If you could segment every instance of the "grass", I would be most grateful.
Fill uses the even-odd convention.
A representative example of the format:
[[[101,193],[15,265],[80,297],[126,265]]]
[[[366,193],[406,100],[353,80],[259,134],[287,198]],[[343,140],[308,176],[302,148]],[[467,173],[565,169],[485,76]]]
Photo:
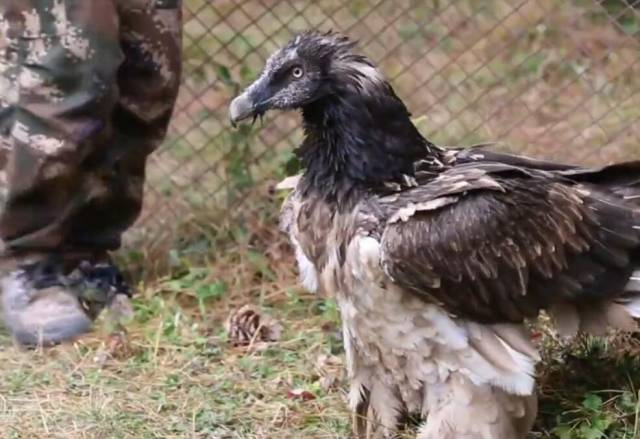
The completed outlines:
[[[345,437],[349,427],[342,398],[341,381],[326,390],[320,382],[323,375],[342,377],[341,348],[335,307],[320,300],[300,295],[289,273],[267,274],[263,265],[247,252],[236,252],[245,262],[244,271],[226,280],[233,292],[220,297],[207,292],[202,285],[216,285],[210,278],[216,274],[191,267],[140,289],[135,305],[135,319],[127,328],[126,334],[109,332],[108,315],[102,318],[94,333],[73,344],[38,351],[23,351],[11,346],[8,336],[3,338],[0,353],[0,430],[5,437],[271,437],[276,433],[290,434],[295,431],[308,437]],[[230,310],[246,302],[262,304],[261,310],[285,322],[286,329],[281,342],[251,348],[233,348],[227,342],[222,322]],[[296,388],[312,392],[314,400],[306,401],[295,396]]]
[[[523,2],[506,0],[422,2],[404,10],[396,2],[382,2],[375,8],[365,1],[350,2],[342,9],[337,1],[295,2],[300,14],[283,2],[253,1],[238,10],[231,1],[187,0],[188,13],[185,31],[185,81],[170,137],[150,162],[147,203],[140,223],[128,234],[126,246],[117,256],[138,287],[134,318],[124,334],[113,332],[106,315],[97,323],[95,332],[72,344],[44,350],[24,351],[14,347],[6,334],[0,334],[0,436],[10,438],[298,438],[348,438],[349,424],[338,312],[332,300],[308,295],[298,287],[290,248],[277,232],[277,212],[281,199],[270,190],[274,182],[297,169],[291,151],[301,137],[296,117],[270,116],[261,129],[228,130],[226,108],[229,98],[254,77],[268,53],[291,34],[278,20],[291,20],[292,31],[316,25],[341,29],[362,40],[364,51],[380,64],[419,121],[420,130],[442,144],[468,144],[489,140],[503,140],[507,149],[559,160],[598,163],[636,156],[639,150],[640,66],[633,62],[638,57],[637,20],[633,13],[623,11],[615,25],[592,0],[542,0]],[[532,437],[568,439],[640,438],[638,338],[617,336],[580,340],[565,347],[543,327],[541,341],[544,360],[540,366],[540,415]],[[249,302],[284,324],[284,334],[278,342],[236,348],[229,344],[223,323],[232,311]],[[606,1],[609,13],[619,13],[620,2]],[[241,35],[234,30],[249,26]]]
[[[6,335],[0,338],[0,432],[7,438],[169,438],[174,437],[248,439],[280,437],[349,438],[350,420],[345,401],[346,385],[338,309],[332,300],[304,293],[297,285],[292,258],[285,240],[274,233],[276,218],[274,213],[244,227],[240,225],[221,229],[203,217],[194,241],[183,241],[174,251],[175,261],[168,275],[154,279],[139,278],[134,320],[126,327],[126,333],[113,331],[106,313],[97,323],[95,332],[72,344],[28,352],[13,346]],[[629,439],[638,437],[640,426],[638,391],[640,387],[640,337],[612,336],[602,339],[581,339],[565,347],[542,325],[540,343],[544,358],[539,368],[540,415],[532,438],[584,439],[604,438]],[[257,306],[261,312],[278,320],[285,327],[282,339],[271,343],[255,343],[248,347],[235,347],[228,342],[224,323],[230,313],[247,303]],[[197,240],[212,239],[213,250]],[[403,437],[412,438],[413,427],[409,426]],[[205,253],[211,261],[195,264]],[[206,248],[195,258],[193,248]],[[119,255],[124,263],[130,256],[124,252]]]

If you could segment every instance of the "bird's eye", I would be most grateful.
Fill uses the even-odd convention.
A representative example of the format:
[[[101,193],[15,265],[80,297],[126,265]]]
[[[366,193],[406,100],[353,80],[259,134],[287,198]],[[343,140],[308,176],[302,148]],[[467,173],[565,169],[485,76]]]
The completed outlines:
[[[302,68],[302,67],[297,66],[292,69],[292,76],[297,79],[301,78],[303,76],[304,72]]]

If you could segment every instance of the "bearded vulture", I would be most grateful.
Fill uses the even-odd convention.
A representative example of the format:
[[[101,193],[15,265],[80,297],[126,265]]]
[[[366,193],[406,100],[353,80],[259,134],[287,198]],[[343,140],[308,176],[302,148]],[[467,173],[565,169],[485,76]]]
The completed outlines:
[[[426,140],[413,125],[408,111],[378,68],[366,57],[353,52],[354,43],[340,34],[308,31],[299,34],[269,58],[259,78],[230,103],[230,122],[261,116],[269,109],[301,109],[305,136],[297,152],[304,171],[282,207],[281,226],[294,247],[303,286],[336,298],[341,314],[356,437],[392,437],[403,414],[420,413],[425,420],[417,436],[422,439],[525,439],[537,414],[534,368],[539,356],[524,323],[546,310],[560,333],[569,336],[582,332],[600,334],[608,328],[635,330],[635,318],[640,316],[640,161],[613,164],[596,169],[544,162],[481,148],[442,148]]]

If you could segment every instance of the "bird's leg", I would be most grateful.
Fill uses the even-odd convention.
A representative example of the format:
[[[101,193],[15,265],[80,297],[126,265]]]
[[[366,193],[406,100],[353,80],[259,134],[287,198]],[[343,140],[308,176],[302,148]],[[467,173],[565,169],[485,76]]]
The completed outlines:
[[[362,397],[352,415],[352,426],[355,439],[367,439],[371,438],[371,434],[369,418],[368,414],[369,410],[370,392],[366,389],[362,389]]]

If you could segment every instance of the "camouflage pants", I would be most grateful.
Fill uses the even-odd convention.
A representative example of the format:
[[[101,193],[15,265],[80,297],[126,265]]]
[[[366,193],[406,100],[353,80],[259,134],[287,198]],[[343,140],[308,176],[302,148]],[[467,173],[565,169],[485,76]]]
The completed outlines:
[[[0,168],[0,235],[6,255],[35,252],[100,252],[117,248],[120,244],[121,235],[135,220],[140,213],[146,158],[164,138],[176,98],[180,76],[181,20],[180,0],[0,0]]]

